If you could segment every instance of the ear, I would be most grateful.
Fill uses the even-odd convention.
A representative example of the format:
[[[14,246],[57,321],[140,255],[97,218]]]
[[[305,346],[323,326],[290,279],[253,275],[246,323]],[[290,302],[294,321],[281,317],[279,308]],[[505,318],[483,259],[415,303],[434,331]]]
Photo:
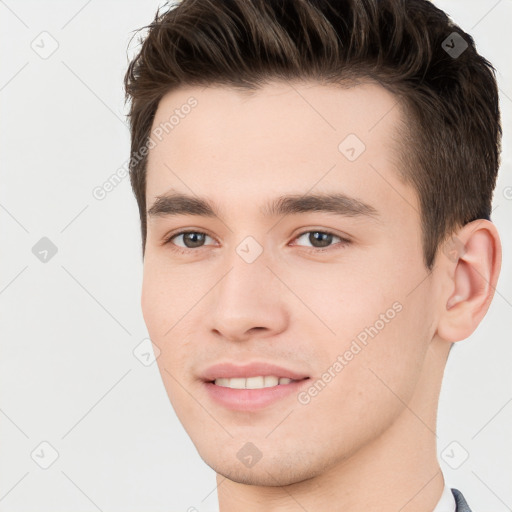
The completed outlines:
[[[441,308],[437,331],[438,335],[445,340],[453,342],[465,339],[473,333],[485,315],[493,298],[501,266],[502,254],[501,242],[496,228],[492,222],[482,219],[478,219],[465,225],[446,241],[441,248],[440,255],[443,279],[441,301]]]

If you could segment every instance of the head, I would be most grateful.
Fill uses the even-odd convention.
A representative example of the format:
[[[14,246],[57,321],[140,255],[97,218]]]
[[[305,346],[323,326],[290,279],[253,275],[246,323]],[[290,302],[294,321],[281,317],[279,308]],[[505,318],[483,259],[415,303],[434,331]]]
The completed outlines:
[[[498,234],[490,220],[492,197],[498,171],[501,133],[496,82],[491,64],[476,52],[473,39],[427,0],[359,1],[185,0],[156,16],[125,77],[131,127],[131,181],[140,212],[144,266],[142,309],[151,339],[161,352],[157,360],[172,406],[207,465],[234,481],[274,486],[304,480],[340,463],[377,439],[412,407],[435,426],[435,407],[447,355],[453,343],[469,337],[486,313],[497,281],[502,257]],[[215,403],[206,388],[202,374],[211,364],[227,362],[242,364],[255,361],[283,365],[309,377],[299,392],[258,411],[232,411]],[[241,463],[237,453],[250,440],[263,456],[251,469]]]

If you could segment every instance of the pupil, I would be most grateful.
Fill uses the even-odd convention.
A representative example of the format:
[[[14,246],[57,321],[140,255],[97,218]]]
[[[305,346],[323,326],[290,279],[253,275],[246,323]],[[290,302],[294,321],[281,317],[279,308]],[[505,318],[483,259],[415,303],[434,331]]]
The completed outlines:
[[[202,241],[205,241],[202,239],[204,235],[199,233],[186,233],[184,237],[185,245],[190,248],[192,247],[196,247],[200,246]],[[192,242],[192,245],[187,244],[188,240]]]
[[[332,242],[332,235],[326,233],[316,232],[312,232],[310,235],[310,242],[316,247],[325,247],[329,246],[330,242]],[[314,244],[320,240],[321,244],[320,246]]]

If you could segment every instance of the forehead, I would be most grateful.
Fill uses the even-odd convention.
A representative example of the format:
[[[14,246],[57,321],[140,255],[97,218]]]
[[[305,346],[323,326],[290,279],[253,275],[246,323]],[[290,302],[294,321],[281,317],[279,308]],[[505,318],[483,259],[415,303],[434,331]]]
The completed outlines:
[[[160,102],[153,123],[151,136],[154,144],[148,155],[146,199],[148,209],[157,197],[171,189],[203,196],[214,196],[221,203],[241,201],[237,206],[244,206],[248,201],[283,193],[330,192],[334,190],[375,202],[390,201],[396,203],[401,194],[403,210],[417,205],[414,192],[399,180],[397,171],[400,146],[398,127],[403,119],[397,98],[379,85],[369,83],[350,86],[327,86],[314,83],[270,83],[256,92],[244,93],[222,86],[179,88],[165,95]]]

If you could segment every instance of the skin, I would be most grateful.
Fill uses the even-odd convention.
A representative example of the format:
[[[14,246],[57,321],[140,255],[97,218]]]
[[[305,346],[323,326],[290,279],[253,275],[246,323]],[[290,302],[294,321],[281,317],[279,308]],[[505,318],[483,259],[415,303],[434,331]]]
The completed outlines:
[[[447,257],[441,249],[432,273],[423,264],[418,197],[414,189],[399,180],[395,136],[403,115],[394,96],[375,83],[338,88],[312,83],[271,83],[251,96],[225,87],[185,87],[169,92],[160,102],[153,125],[157,127],[193,95],[199,104],[149,152],[146,197],[148,210],[159,196],[172,190],[211,199],[222,209],[222,219],[197,216],[149,216],[143,278],[142,311],[151,339],[161,351],[157,361],[172,406],[203,460],[216,472],[220,512],[311,510],[432,512],[445,486],[436,454],[436,412],[444,368],[451,343],[467,338],[477,327],[491,303],[501,264],[501,245],[495,226],[487,220],[472,221],[454,234],[464,247],[457,257]],[[216,362],[270,361],[303,372],[316,382],[363,329],[375,323],[397,300],[403,308],[306,406],[294,394],[258,412],[234,412],[212,402],[198,374]],[[379,213],[378,220],[314,212],[271,218],[263,217],[258,209],[269,200],[281,195],[339,191],[373,206]],[[337,147],[350,132],[365,143],[366,150],[351,163]],[[316,252],[309,232],[325,230],[352,241],[343,247],[335,236],[325,252]],[[246,236],[255,237],[263,253],[250,265],[235,250]],[[240,462],[236,453],[250,440],[263,455],[250,469]],[[184,228],[208,234],[198,249],[180,235],[164,245],[166,237]]]

